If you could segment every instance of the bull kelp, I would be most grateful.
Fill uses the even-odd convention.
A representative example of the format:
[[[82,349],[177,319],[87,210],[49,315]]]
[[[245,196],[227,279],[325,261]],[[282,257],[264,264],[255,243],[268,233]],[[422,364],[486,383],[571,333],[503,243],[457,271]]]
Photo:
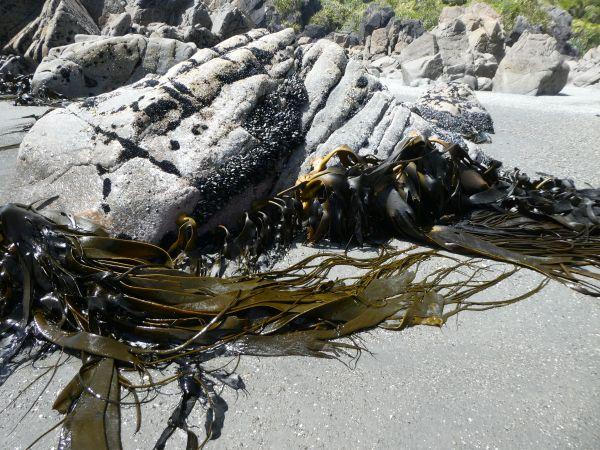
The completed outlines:
[[[176,240],[166,249],[148,243],[113,238],[89,221],[32,205],[8,204],[0,210],[1,235],[0,310],[2,333],[0,384],[22,364],[54,349],[80,358],[82,367],[55,400],[53,408],[64,415],[60,443],[61,449],[121,448],[121,407],[132,405],[139,408],[147,393],[173,382],[181,387],[181,400],[166,422],[155,448],[164,448],[177,428],[188,434],[187,448],[198,448],[221,434],[227,406],[220,393],[223,386],[242,391],[244,384],[232,369],[206,367],[215,357],[244,355],[348,358],[364,349],[354,333],[376,327],[397,330],[420,324],[440,326],[459,311],[488,309],[509,305],[540,291],[552,278],[590,296],[599,296],[600,238],[599,232],[600,190],[575,188],[573,182],[548,176],[533,180],[518,171],[502,172],[497,161],[474,159],[462,147],[416,136],[405,139],[386,160],[360,156],[345,146],[314,162],[314,171],[300,178],[296,185],[267,200],[258,202],[244,215],[236,232],[220,226],[210,238],[196,235],[196,218],[181,216]],[[309,243],[327,242],[343,247],[372,245],[380,249],[375,257],[351,258],[347,253],[319,252],[286,268],[257,271],[266,256],[279,254],[304,232]],[[504,300],[479,294],[510,278],[522,268],[535,270],[546,277],[537,287]],[[205,436],[198,437],[186,420],[196,405],[205,409]],[[330,271],[348,265],[355,276],[332,281]],[[392,236],[413,242],[401,250],[388,245]],[[174,366],[174,374],[158,380],[153,375]],[[493,259],[507,264],[499,272]],[[232,273],[232,262],[241,269]]]

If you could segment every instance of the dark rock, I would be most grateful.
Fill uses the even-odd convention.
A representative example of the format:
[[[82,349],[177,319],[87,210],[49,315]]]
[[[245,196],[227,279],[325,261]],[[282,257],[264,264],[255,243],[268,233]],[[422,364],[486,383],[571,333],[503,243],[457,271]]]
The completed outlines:
[[[226,39],[232,36],[243,33],[253,28],[254,25],[248,16],[247,16],[239,9],[227,3],[214,13],[212,17],[213,19],[212,27],[211,31],[222,39]]]
[[[547,32],[557,40],[557,50],[562,54],[572,56],[577,56],[579,51],[568,42],[573,35],[572,30],[572,16],[566,11],[556,6],[547,7],[547,12],[551,18],[551,22]]]
[[[538,24],[530,24],[528,20],[523,16],[519,15],[515,20],[513,27],[510,33],[506,38],[506,44],[510,46],[514,45],[525,31],[527,31],[533,34],[538,34],[543,32],[543,27]]]
[[[401,53],[401,50],[417,38],[426,32],[421,21],[412,19],[393,19],[387,24],[389,48],[388,49],[388,54],[393,53]]]
[[[38,17],[44,4],[44,0],[3,0],[0,4],[0,49],[6,45],[21,29]]]
[[[375,30],[381,28],[385,28],[390,20],[394,17],[394,12],[392,8],[388,6],[383,6],[376,3],[370,3],[364,13],[359,28],[359,36],[362,42]]]
[[[20,75],[30,75],[33,71],[33,66],[30,61],[21,56],[9,56],[4,60],[0,60],[0,75],[5,76],[9,75],[13,77]]]
[[[52,48],[72,43],[76,34],[86,34],[99,35],[100,31],[95,23],[86,10],[78,0],[47,0],[38,16],[16,34],[4,48],[3,52],[21,55],[34,62],[39,62],[48,52]]]
[[[307,37],[311,39],[319,39],[325,37],[329,33],[329,29],[323,25],[313,24],[308,24],[305,28],[301,36]]]

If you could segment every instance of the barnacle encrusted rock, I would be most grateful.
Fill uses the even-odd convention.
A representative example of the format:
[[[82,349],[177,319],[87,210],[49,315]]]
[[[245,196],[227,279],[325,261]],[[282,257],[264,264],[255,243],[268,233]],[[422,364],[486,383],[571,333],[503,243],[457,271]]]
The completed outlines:
[[[205,221],[223,219],[215,216],[232,202],[242,208],[248,207],[250,202],[268,191],[275,167],[301,138],[301,108],[305,98],[302,83],[282,72],[269,73],[280,64],[293,58],[295,34],[291,29],[270,35],[265,30],[255,30],[216,47],[201,50],[160,77],[148,77],[136,83],[53,112],[41,119],[23,141],[17,165],[17,181],[24,184],[20,197],[33,198],[59,194],[58,206],[94,218],[115,234],[126,233],[141,239],[158,241],[171,229],[178,213],[194,211]]]
[[[474,142],[479,143],[491,141],[488,133],[494,133],[492,117],[476,98],[471,88],[464,84],[451,82],[452,83],[438,83],[426,91],[413,105],[413,110],[422,117],[441,129],[457,133]]]
[[[210,230],[220,223],[230,225],[251,203],[295,182],[299,174],[311,170],[314,159],[345,143],[361,154],[373,154],[385,159],[408,132],[415,130],[429,134],[437,132],[432,126],[400,102],[369,73],[362,62],[348,59],[341,46],[327,40],[299,46],[292,28],[275,33],[258,30],[235,36],[212,47],[198,50],[188,59],[173,66],[163,75],[150,74],[134,83],[53,111],[38,121],[23,141],[19,153],[16,179],[11,200],[25,203],[58,195],[54,207],[91,218],[102,225],[113,235],[125,234],[134,238],[156,242],[169,240],[179,213],[193,214],[203,230]]]

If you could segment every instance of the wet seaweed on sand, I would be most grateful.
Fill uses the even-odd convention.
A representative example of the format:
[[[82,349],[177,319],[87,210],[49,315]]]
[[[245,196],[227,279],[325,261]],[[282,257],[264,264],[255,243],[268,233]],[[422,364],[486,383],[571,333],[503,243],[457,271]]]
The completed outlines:
[[[56,399],[53,407],[63,415],[60,449],[120,448],[120,416],[123,405],[139,407],[145,395],[172,381],[180,384],[182,396],[155,447],[164,449],[177,428],[188,434],[187,448],[196,448],[221,435],[227,406],[220,394],[220,386],[242,391],[245,385],[232,369],[209,370],[205,363],[218,356],[260,355],[275,356],[295,355],[328,358],[351,358],[364,350],[354,333],[376,327],[399,330],[419,324],[440,326],[459,311],[488,309],[509,305],[540,291],[552,278],[588,295],[599,296],[600,238],[599,233],[600,193],[593,189],[577,190],[571,181],[548,177],[533,181],[519,172],[503,173],[498,162],[479,163],[460,147],[415,136],[406,139],[386,161],[358,156],[348,148],[339,148],[314,164],[314,171],[300,179],[297,185],[268,200],[254,204],[235,233],[223,227],[217,231],[222,243],[211,257],[205,251],[192,218],[180,217],[178,238],[167,250],[144,242],[112,238],[90,222],[61,213],[12,204],[0,209],[0,248],[1,381],[42,351],[38,345],[49,345],[81,360],[81,368]],[[261,255],[286,248],[302,230],[310,243],[327,242],[348,245],[378,244],[380,252],[374,257],[358,258],[334,252],[320,252],[285,268],[254,272]],[[533,269],[546,277],[538,286],[508,299],[492,299],[480,294],[511,278],[521,268]],[[187,425],[188,416],[197,405],[205,409],[205,435],[202,439]],[[393,236],[416,243],[401,250],[380,245]],[[227,277],[206,275],[224,272],[233,261],[241,262],[246,271]],[[330,272],[342,266],[351,266],[354,277],[332,280]],[[152,373],[175,365],[176,374],[155,381]],[[511,264],[498,272],[495,261]],[[138,376],[149,381],[136,383]]]

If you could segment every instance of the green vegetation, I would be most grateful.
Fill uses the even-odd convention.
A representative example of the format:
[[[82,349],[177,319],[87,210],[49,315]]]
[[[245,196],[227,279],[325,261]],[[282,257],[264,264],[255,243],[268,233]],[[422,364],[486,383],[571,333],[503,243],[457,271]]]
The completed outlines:
[[[300,3],[299,0],[274,0],[274,5],[277,10],[282,16],[286,16],[292,13],[300,7]]]
[[[599,45],[600,45],[600,23],[592,23],[579,19],[574,19],[572,28],[573,28],[574,37],[570,41],[580,50],[582,55],[588,50]]]
[[[445,0],[380,0],[374,3],[390,6],[395,10],[397,17],[417,19],[422,21],[427,30],[433,28],[437,23],[441,10],[446,6],[454,4],[469,4],[479,2],[489,3],[502,17],[505,28],[508,32],[513,26],[517,16],[522,15],[531,23],[548,26],[550,19],[544,7],[555,5],[567,10],[574,17],[573,26],[574,36],[572,42],[582,53],[592,47],[600,45],[600,0]],[[357,30],[364,11],[370,3],[365,3],[361,0],[322,0],[323,8],[312,18],[311,23],[323,25],[332,30],[345,31],[353,31]],[[294,4],[296,0],[276,0],[277,5],[281,4],[286,6]]]
[[[600,0],[553,0],[554,4],[568,11],[574,18],[572,26],[574,35],[571,41],[583,54],[589,49],[600,45]]]
[[[332,30],[345,31],[356,31],[358,27],[364,11],[368,5],[361,0],[321,0],[322,5],[322,9],[313,16],[311,22],[316,24],[325,26]]]

